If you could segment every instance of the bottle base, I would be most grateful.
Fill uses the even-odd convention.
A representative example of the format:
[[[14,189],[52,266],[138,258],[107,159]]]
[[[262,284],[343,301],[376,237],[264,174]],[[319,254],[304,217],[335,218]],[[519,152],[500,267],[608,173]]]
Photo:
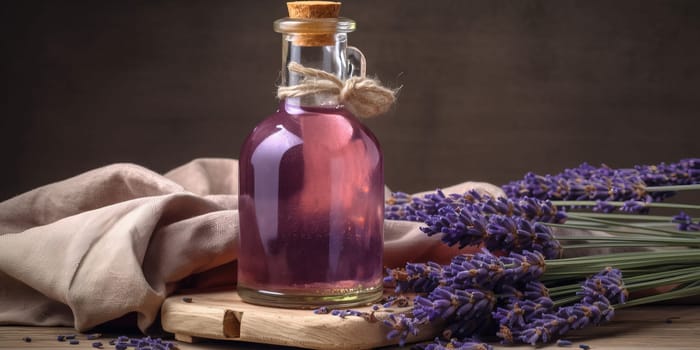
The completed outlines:
[[[364,305],[368,305],[379,300],[383,295],[383,287],[380,285],[375,287],[359,289],[336,294],[323,294],[319,293],[315,294],[287,293],[249,288],[239,284],[237,288],[239,295],[245,302],[258,305],[285,308],[312,309],[322,306],[349,307]]]

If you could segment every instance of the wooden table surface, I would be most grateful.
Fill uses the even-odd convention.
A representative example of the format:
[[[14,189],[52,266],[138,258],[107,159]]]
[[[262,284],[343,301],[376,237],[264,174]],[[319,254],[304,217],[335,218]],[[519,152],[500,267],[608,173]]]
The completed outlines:
[[[570,333],[565,338],[573,342],[572,349],[578,349],[580,344],[589,345],[591,349],[627,350],[632,349],[700,349],[700,305],[674,305],[672,306],[648,306],[619,310],[614,321],[603,326]],[[84,336],[79,335],[80,344],[74,345],[56,340],[56,335],[76,333],[73,329],[62,327],[34,327],[0,326],[0,349],[92,349],[92,341],[85,340]],[[232,349],[293,349],[283,347],[231,341],[218,341],[212,340],[194,344],[176,342],[180,350]],[[493,344],[495,349],[534,349],[529,346],[504,346]],[[104,334],[101,340],[105,345],[105,349],[115,348],[107,345],[108,340],[121,334]],[[563,349],[555,345],[548,345],[541,349]],[[21,339],[28,336],[33,340],[28,343]],[[136,334],[123,334],[134,337],[142,337]],[[383,349],[399,349],[397,346]]]

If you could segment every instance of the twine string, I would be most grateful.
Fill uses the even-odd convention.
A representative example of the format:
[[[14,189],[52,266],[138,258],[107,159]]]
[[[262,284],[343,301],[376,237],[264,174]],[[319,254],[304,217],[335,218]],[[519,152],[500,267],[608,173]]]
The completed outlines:
[[[336,76],[325,71],[306,67],[296,62],[290,62],[288,66],[289,71],[300,74],[303,78],[299,84],[292,86],[282,86],[278,87],[277,97],[281,99],[292,97],[299,97],[322,93],[337,96],[338,102],[344,105],[350,112],[359,117],[368,118],[382,114],[388,111],[395,101],[397,91],[385,87],[377,80],[366,77],[352,77],[344,81],[340,80]]]

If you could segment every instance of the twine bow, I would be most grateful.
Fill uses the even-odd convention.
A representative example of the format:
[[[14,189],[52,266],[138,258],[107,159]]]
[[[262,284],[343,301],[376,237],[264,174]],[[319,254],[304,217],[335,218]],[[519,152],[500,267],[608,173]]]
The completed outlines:
[[[289,71],[302,75],[303,79],[299,84],[287,87],[283,86],[278,87],[277,97],[281,99],[289,97],[299,97],[319,93],[325,93],[337,96],[339,103],[344,104],[347,109],[358,117],[367,118],[376,116],[385,113],[396,100],[396,91],[383,87],[379,81],[365,77],[352,77],[343,82],[335,76],[325,71],[307,67],[292,61],[288,66]]]

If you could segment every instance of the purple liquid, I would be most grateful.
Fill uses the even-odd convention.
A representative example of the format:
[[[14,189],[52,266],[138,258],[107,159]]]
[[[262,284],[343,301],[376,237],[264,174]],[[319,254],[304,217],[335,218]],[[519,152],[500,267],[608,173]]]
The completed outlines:
[[[240,157],[240,186],[239,209],[241,229],[238,278],[239,290],[262,291],[274,296],[279,293],[285,297],[304,296],[309,303],[314,303],[313,297],[324,298],[381,289],[382,275],[384,187],[381,149],[373,134],[344,109],[294,106],[283,101],[278,111],[258,125],[243,145]]]

